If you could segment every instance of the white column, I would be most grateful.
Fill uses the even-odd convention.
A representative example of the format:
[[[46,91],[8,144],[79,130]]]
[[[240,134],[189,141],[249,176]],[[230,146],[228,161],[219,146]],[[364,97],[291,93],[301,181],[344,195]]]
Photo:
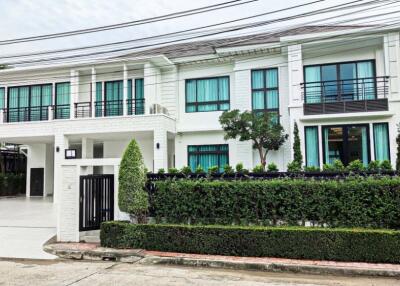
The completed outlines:
[[[154,107],[152,106],[157,103],[157,94],[158,86],[157,88],[158,83],[157,80],[159,72],[159,71],[154,65],[150,63],[146,63],[144,66],[144,87],[145,105],[146,107],[145,114],[150,114],[150,108]]]
[[[93,158],[93,139],[90,139],[86,137],[83,137],[82,140],[82,159],[89,159]]]
[[[127,103],[128,95],[128,73],[127,66],[125,63],[123,66],[123,114],[125,117],[128,113],[128,107]]]
[[[92,84],[91,95],[91,117],[95,118],[95,110],[96,92],[96,71],[94,67],[92,69],[91,86]]]
[[[322,130],[323,130],[321,125],[318,125],[318,140],[319,160],[320,168],[322,171],[324,162],[323,145],[323,137]]]
[[[55,134],[54,145],[54,185],[53,183],[54,189],[54,202],[57,203],[59,202],[59,195],[58,193],[60,189],[61,191],[61,182],[62,178],[61,171],[61,165],[65,157],[65,149],[68,149],[69,145],[68,140],[64,134]]]
[[[374,144],[375,144],[374,140],[373,131],[373,123],[369,123],[369,134],[367,134],[368,138],[369,138],[370,146],[370,155],[371,153],[370,160],[372,161],[376,160],[375,157],[375,148]]]
[[[303,74],[302,53],[302,49],[301,45],[293,45],[288,47],[288,62],[289,84],[289,99],[290,97],[289,105],[301,105],[301,84],[303,81]]]
[[[163,168],[167,171],[168,166],[168,146],[167,133],[163,127],[160,127],[154,130],[154,147],[153,145],[154,151],[154,170],[152,171],[156,172],[158,169]]]
[[[70,79],[71,84],[71,88],[70,107],[70,118],[73,119],[75,114],[75,102],[78,102],[79,100],[79,72],[75,70],[71,70],[71,81]]]
[[[399,73],[400,67],[400,37],[398,32],[390,33],[384,37],[384,42],[385,64],[385,69],[386,75],[390,77],[389,80],[389,86],[390,90],[389,92],[389,96],[394,99],[399,99],[400,95]]]

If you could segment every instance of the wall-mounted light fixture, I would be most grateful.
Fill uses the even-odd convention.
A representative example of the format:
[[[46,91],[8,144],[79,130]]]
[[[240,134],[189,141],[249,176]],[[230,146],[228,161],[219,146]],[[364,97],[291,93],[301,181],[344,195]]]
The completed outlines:
[[[60,150],[59,146],[56,147],[56,152],[58,153]]]
[[[160,143],[156,143],[156,148],[159,149],[160,149]]]

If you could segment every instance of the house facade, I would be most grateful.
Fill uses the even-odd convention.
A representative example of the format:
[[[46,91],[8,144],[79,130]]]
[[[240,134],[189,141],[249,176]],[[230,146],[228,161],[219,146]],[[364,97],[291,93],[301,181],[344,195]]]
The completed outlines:
[[[269,152],[267,162],[276,164],[280,170],[285,170],[292,157],[293,128],[295,121],[299,126],[302,152],[307,166],[321,166],[338,158],[346,164],[359,158],[365,165],[372,160],[389,160],[394,164],[396,157],[396,138],[400,112],[399,68],[400,62],[399,31],[354,27],[312,27],[289,30],[274,35],[270,33],[173,45],[94,60],[37,65],[10,67],[0,71],[0,141],[19,145],[27,156],[26,196],[54,196],[54,201],[60,203],[59,193],[62,188],[62,165],[91,160],[97,163],[83,166],[81,174],[109,174],[113,172],[130,140],[135,137],[141,149],[147,169],[155,172],[159,169],[190,167],[194,169],[200,164],[205,170],[210,166],[243,163],[244,167],[250,169],[259,164],[258,154],[249,142],[225,139],[218,119],[224,110],[252,110],[269,112],[278,119],[290,137],[280,150]]]

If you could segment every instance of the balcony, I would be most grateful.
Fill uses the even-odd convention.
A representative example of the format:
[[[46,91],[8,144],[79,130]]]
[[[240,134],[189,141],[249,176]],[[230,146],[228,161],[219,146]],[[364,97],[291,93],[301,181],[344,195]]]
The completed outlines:
[[[388,111],[388,101],[387,97],[388,91],[388,77],[372,77],[370,78],[360,78],[341,80],[312,82],[302,83],[302,95],[304,102],[304,115],[335,114],[344,113],[363,112]]]
[[[67,103],[62,105],[36,106],[13,108],[8,108],[2,109],[3,115],[2,119],[4,123],[40,121],[66,119],[70,119],[70,112],[71,106]],[[102,101],[94,103],[94,117],[100,117],[123,116],[124,112],[123,100],[115,100],[113,101]],[[92,108],[92,102],[76,102],[74,106],[73,114],[74,118],[88,118],[93,117]],[[145,99],[130,99],[126,101],[127,115],[140,115],[145,113]]]

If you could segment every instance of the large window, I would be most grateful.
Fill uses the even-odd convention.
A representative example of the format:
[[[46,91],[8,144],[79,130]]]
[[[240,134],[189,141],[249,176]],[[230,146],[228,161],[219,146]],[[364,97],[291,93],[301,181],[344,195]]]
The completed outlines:
[[[389,135],[388,124],[386,123],[374,123],[373,126],[374,146],[375,160],[383,161],[384,160],[390,160],[390,154]]]
[[[278,74],[278,68],[269,68],[271,69],[254,70],[251,72],[252,94],[252,109],[258,111],[267,111],[272,113],[277,119],[279,116],[279,97]]]
[[[5,107],[5,89],[4,87],[0,87],[0,109],[6,108]]]
[[[229,78],[230,77],[225,76],[221,77],[202,79],[189,79],[185,81],[186,87],[186,112],[196,112],[219,111],[229,110],[230,106]]]
[[[368,125],[345,125],[343,126],[331,126],[323,127],[323,141],[324,163],[332,164],[335,159],[341,160],[346,165],[355,160],[361,160],[366,167],[370,161],[369,142],[369,130]]]
[[[304,71],[305,87],[305,102],[309,103],[332,102],[344,100],[358,100],[375,99],[376,97],[375,61],[371,60],[361,61],[339,63],[305,66]]]
[[[229,148],[227,144],[222,144],[220,145],[194,145],[188,146],[188,164],[194,172],[199,164],[206,172],[210,166],[218,166],[222,173],[224,165],[229,164]]]
[[[135,79],[135,114],[144,114],[144,79],[142,78],[138,79]]]
[[[44,84],[42,85],[21,86],[15,87],[10,87],[8,90],[8,112],[7,116],[9,122],[29,121],[48,120],[48,106],[52,105],[52,84]]]
[[[55,108],[54,113],[55,111],[54,118],[57,119],[66,119],[70,117],[70,85],[69,81],[64,83],[56,83],[55,92],[56,90],[55,101]]]
[[[118,116],[123,115],[123,83],[122,79],[117,81],[111,81],[105,82],[105,87],[104,104],[103,109],[104,107],[104,116]]]
[[[318,127],[316,126],[309,126],[305,127],[305,134],[306,166],[309,167],[319,167],[319,148],[318,131]]]

